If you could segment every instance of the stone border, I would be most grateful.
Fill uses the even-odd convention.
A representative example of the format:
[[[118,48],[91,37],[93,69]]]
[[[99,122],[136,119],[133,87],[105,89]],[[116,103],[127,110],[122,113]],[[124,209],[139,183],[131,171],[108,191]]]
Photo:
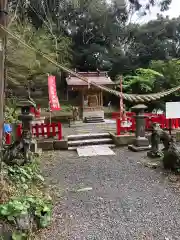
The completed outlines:
[[[67,139],[60,140],[46,139],[44,140],[39,140],[37,143],[38,148],[40,148],[44,151],[57,150],[68,150],[68,143]]]
[[[43,139],[37,141],[37,145],[39,149],[40,147],[43,151],[56,150],[68,150],[68,142],[67,138],[65,138],[61,140],[47,139],[43,140]],[[135,134],[130,134],[122,135],[118,136],[110,132],[109,133],[112,138],[114,143],[117,147],[130,145],[131,143],[132,145],[135,139]],[[180,131],[177,131],[172,133],[172,135],[176,137],[177,142],[180,142]],[[150,141],[150,133],[149,133],[145,135]]]
[[[118,147],[119,146],[125,146],[133,144],[133,143],[135,140],[135,134],[131,133],[133,134],[120,135],[116,135],[110,132],[110,133],[115,145]],[[176,137],[176,141],[179,142],[180,142],[180,131],[175,131],[177,132],[172,132],[172,136]],[[150,139],[151,133],[146,133],[146,136],[149,140],[150,142]]]
[[[135,134],[120,135],[116,135],[112,133],[110,133],[111,136],[115,145],[118,146],[125,146],[130,144],[134,144],[133,143],[135,139]]]

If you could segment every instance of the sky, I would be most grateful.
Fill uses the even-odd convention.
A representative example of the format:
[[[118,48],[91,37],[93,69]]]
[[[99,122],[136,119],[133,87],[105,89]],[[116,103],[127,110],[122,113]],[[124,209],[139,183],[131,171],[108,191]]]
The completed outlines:
[[[180,16],[180,0],[172,0],[172,2],[170,6],[168,11],[162,13],[164,16],[168,16],[167,15],[171,18],[177,17]],[[151,14],[150,12],[147,16],[139,18],[138,16],[134,15],[132,19],[134,22],[138,22],[143,23],[156,18],[157,13],[161,13],[160,10],[158,7],[155,7],[151,9]],[[143,1],[145,0],[141,0]]]

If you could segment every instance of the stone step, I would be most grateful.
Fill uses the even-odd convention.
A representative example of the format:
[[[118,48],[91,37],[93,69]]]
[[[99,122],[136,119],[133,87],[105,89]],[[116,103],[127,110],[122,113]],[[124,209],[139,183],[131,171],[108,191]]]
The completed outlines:
[[[91,116],[87,117],[84,118],[88,119],[93,119],[91,118],[97,119],[104,118],[101,116]]]
[[[86,121],[91,120],[105,120],[101,117],[89,117],[84,119],[88,120]]]
[[[92,145],[107,144],[113,143],[112,139],[110,138],[102,138],[98,139],[89,139],[85,140],[81,141],[83,140],[68,141],[68,145],[69,147],[78,146]]]
[[[110,148],[114,148],[117,146],[114,144],[105,144],[101,145],[97,145],[100,146],[105,146]],[[75,147],[68,147],[68,150],[77,150],[78,146],[73,146]],[[90,146],[89,144],[88,146]],[[95,146],[96,146],[96,145],[95,144]]]
[[[87,133],[89,134],[85,134],[71,135],[67,136],[68,141],[77,140],[89,139],[96,138],[96,139],[103,138],[109,138],[110,136],[110,134],[108,133]]]
[[[86,120],[86,123],[97,123],[104,122],[104,120],[103,119],[99,120],[93,120],[95,119],[91,120]]]
[[[84,121],[87,123],[93,123],[104,122],[104,119],[101,117],[95,116],[91,116],[93,117],[86,117]]]

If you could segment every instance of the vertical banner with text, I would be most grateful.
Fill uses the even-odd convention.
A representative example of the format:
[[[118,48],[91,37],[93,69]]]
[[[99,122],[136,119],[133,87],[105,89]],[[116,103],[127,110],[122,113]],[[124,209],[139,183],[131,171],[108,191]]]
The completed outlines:
[[[48,76],[48,86],[49,98],[50,110],[52,111],[56,111],[61,110],[57,94],[56,87],[56,81],[55,76]]]

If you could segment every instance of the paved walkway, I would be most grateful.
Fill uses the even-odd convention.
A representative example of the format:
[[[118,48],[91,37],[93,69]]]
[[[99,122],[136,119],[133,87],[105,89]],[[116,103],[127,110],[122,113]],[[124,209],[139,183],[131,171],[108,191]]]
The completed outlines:
[[[96,124],[88,123],[81,123],[71,124],[73,125],[69,128],[68,124],[63,124],[63,134],[64,136],[78,134],[95,133],[113,132],[115,133],[116,131],[116,122],[111,120],[111,121],[103,123],[94,123]]]
[[[124,148],[115,150],[117,156],[102,156],[87,158],[79,158],[76,152],[57,152],[55,158],[51,161],[49,156],[44,158],[44,173],[51,184],[56,185],[56,193],[62,194],[54,210],[54,222],[52,228],[45,230],[42,234],[40,239],[44,240],[48,239],[55,240],[136,240],[180,240],[180,195],[175,187],[160,170],[153,170],[142,166],[139,162],[147,153],[133,153]],[[78,191],[78,190],[89,186],[89,191]]]

